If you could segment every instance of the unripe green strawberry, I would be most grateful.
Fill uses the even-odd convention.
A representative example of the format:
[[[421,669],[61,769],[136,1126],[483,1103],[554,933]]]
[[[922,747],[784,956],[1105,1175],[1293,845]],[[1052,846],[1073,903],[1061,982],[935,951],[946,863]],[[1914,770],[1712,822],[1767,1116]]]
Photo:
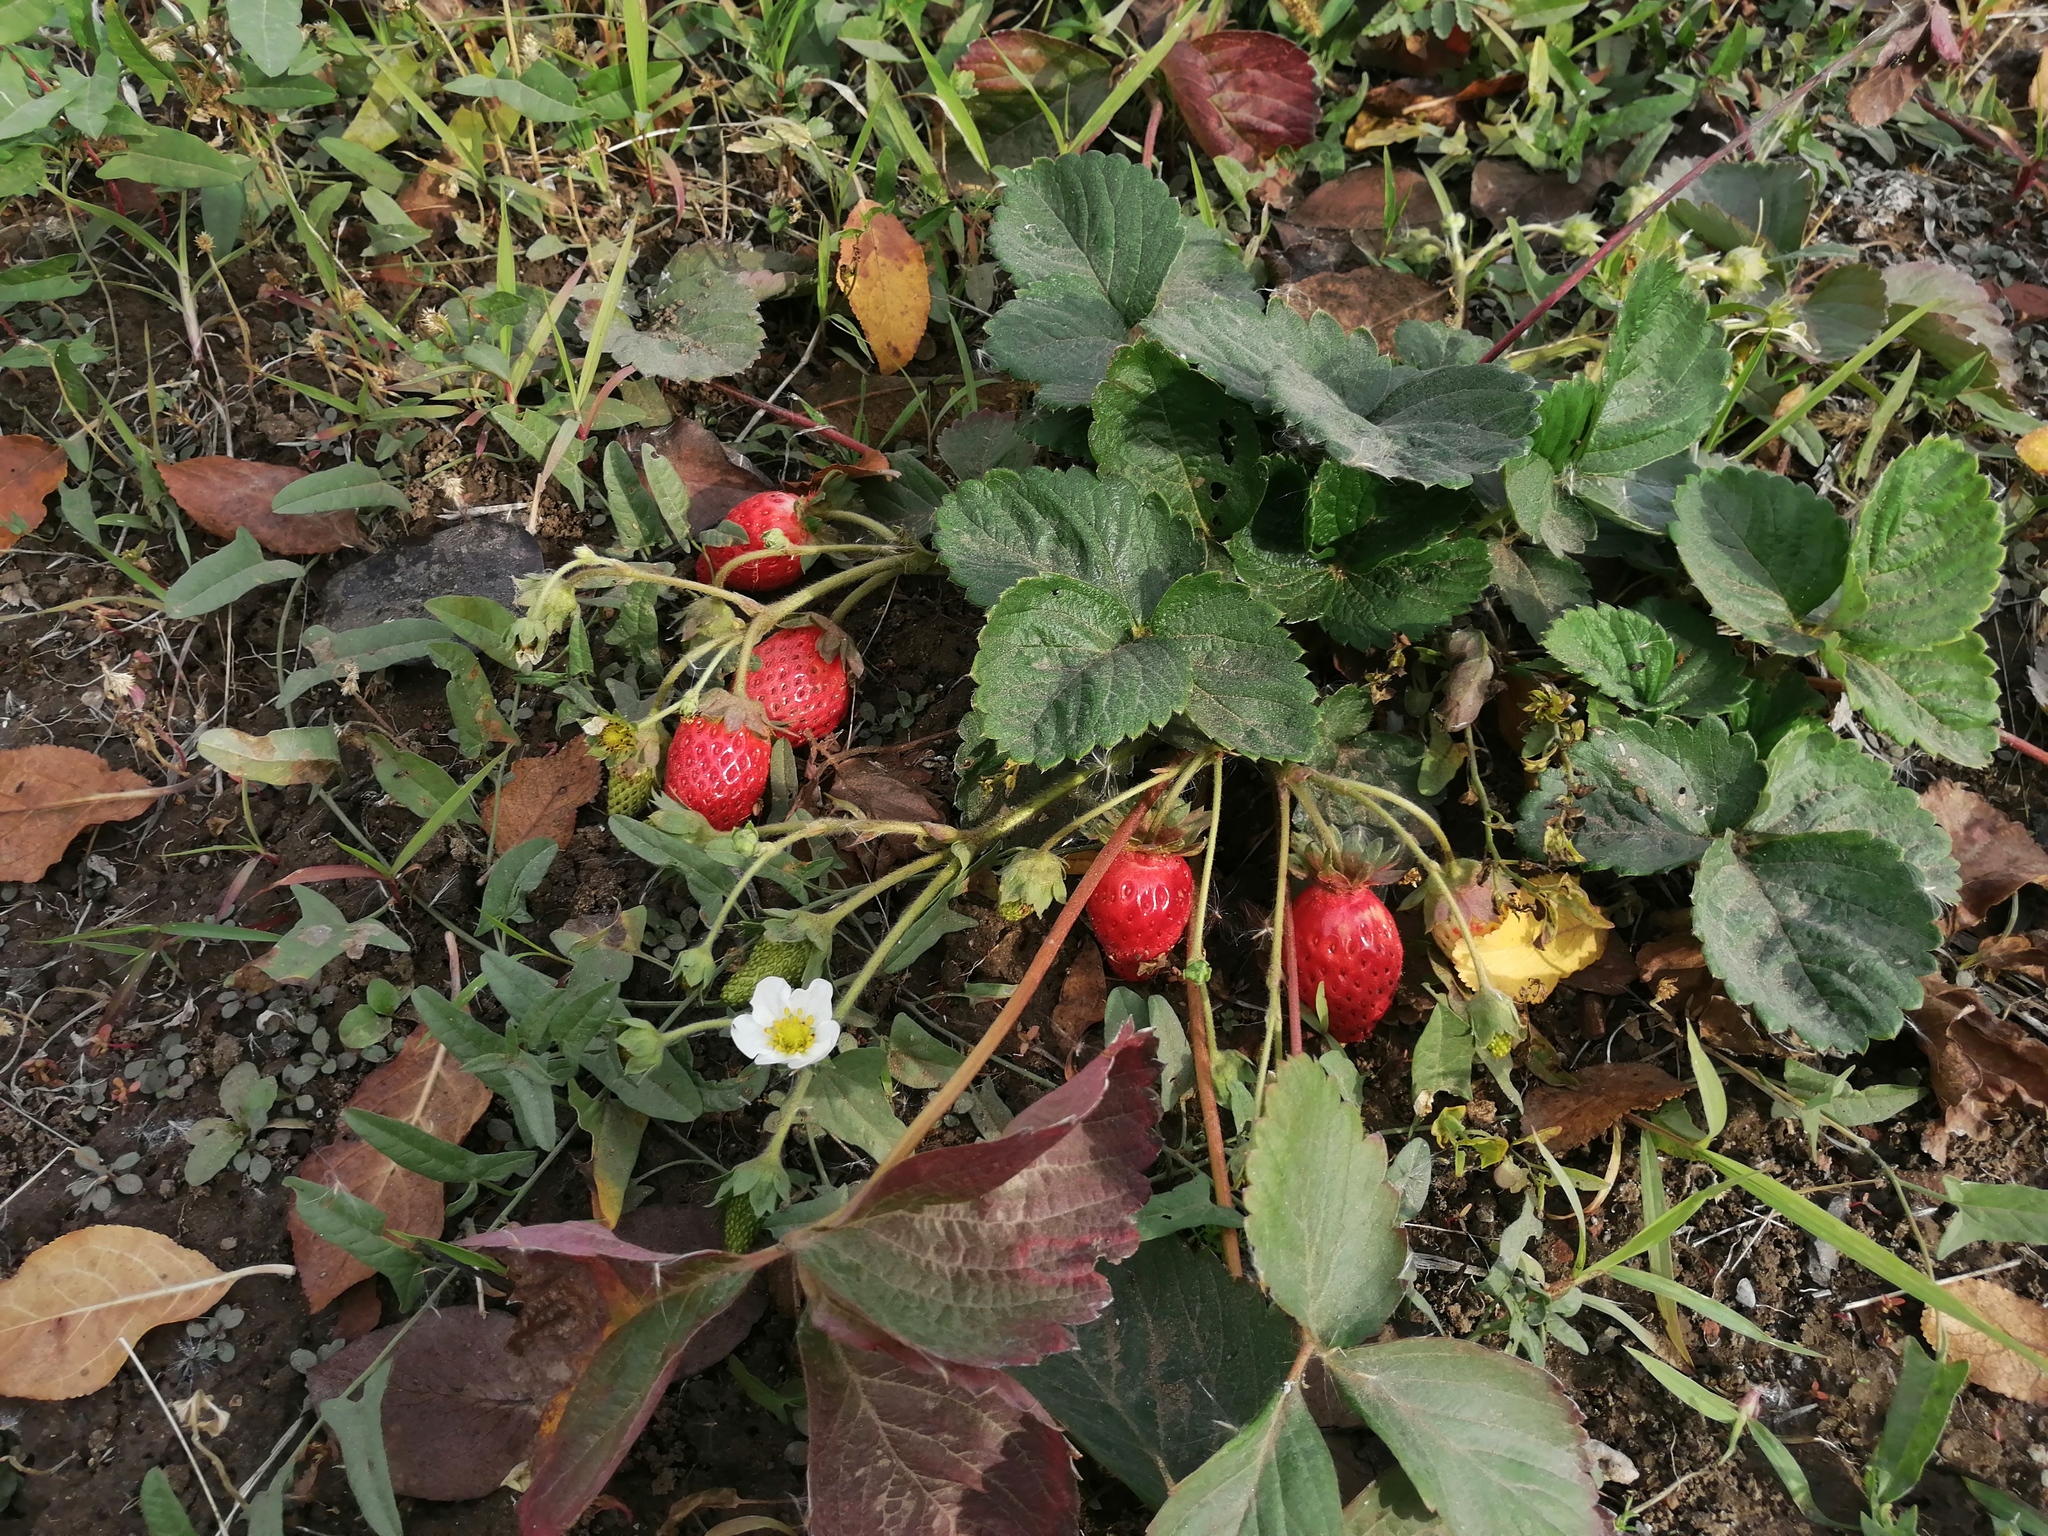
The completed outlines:
[[[721,1201],[724,1242],[727,1251],[735,1253],[745,1253],[751,1250],[760,1230],[760,1222],[749,1198],[743,1195],[732,1195]]]
[[[609,815],[631,817],[638,816],[651,801],[657,777],[652,769],[644,768],[634,772],[615,767],[608,774],[607,811]]]
[[[750,1002],[756,985],[771,974],[793,983],[803,978],[813,947],[805,941],[787,942],[763,939],[756,942],[721,991],[721,1001],[732,1007],[746,1007]]]

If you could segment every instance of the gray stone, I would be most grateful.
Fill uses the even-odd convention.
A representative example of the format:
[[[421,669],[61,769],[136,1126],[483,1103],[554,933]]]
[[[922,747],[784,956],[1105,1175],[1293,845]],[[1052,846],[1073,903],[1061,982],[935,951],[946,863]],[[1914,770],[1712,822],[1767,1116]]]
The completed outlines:
[[[328,584],[321,600],[321,622],[336,633],[398,619],[430,617],[423,605],[431,598],[455,595],[488,597],[510,608],[515,596],[514,577],[542,572],[548,568],[538,540],[518,527],[487,518],[455,523],[424,538],[392,546],[341,571]]]

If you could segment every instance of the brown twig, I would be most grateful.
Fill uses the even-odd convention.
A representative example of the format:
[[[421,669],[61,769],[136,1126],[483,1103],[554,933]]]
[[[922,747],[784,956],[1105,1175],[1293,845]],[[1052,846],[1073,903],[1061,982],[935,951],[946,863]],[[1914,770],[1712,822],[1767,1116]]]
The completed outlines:
[[[1213,1188],[1213,1201],[1221,1208],[1234,1209],[1214,1084],[1205,991],[1197,982],[1186,982],[1190,1034],[1197,1094],[1201,1107]],[[1222,1231],[1223,1256],[1232,1278],[1243,1277],[1243,1268],[1236,1230],[1225,1227]]]
[[[1918,12],[1901,9],[1894,17],[1743,126],[1744,130],[1732,137],[1690,169],[1576,267],[1483,355],[1481,362],[1495,362],[1611,254],[1645,226],[1647,222],[1709,170],[1752,141],[1751,134],[1787,113],[1791,108],[1881,40],[1889,38]]]

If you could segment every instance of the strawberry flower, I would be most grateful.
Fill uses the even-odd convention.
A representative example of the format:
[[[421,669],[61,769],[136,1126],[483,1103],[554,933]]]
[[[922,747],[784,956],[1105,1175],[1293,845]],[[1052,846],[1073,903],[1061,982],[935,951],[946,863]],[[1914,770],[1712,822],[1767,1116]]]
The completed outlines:
[[[797,990],[781,977],[769,975],[758,981],[751,996],[749,1009],[732,1020],[731,1037],[735,1045],[756,1063],[780,1064],[794,1070],[809,1067],[829,1055],[840,1037],[840,1027],[832,1013],[832,984],[822,977]]]

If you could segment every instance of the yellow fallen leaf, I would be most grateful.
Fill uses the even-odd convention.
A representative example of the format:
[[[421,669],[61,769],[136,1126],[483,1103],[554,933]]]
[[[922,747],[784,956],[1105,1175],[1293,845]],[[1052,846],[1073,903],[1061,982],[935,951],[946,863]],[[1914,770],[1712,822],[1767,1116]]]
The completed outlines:
[[[1545,1001],[1560,981],[1595,963],[1603,954],[1612,924],[1569,874],[1531,879],[1502,911],[1502,919],[1490,932],[1475,934],[1471,950],[1453,929],[1444,944],[1464,985],[1476,989],[1479,983],[1471,952],[1475,949],[1492,985],[1519,1003]]]
[[[110,1382],[127,1359],[122,1340],[133,1346],[154,1326],[194,1318],[216,1304],[238,1278],[254,1274],[293,1274],[290,1265],[259,1265],[224,1274],[203,1256],[154,1231],[109,1223],[67,1233],[30,1255],[13,1277],[0,1285],[0,1396],[55,1401],[87,1395]]]
[[[1923,1315],[1922,1331],[1930,1344],[1946,1343],[1949,1356],[1970,1362],[1970,1384],[2029,1404],[2048,1405],[2048,1375],[2022,1356],[1980,1332],[1928,1308]],[[2038,1351],[2048,1354],[2048,1308],[1986,1280],[1973,1279],[1950,1282],[1944,1289],[1980,1314],[1985,1320]]]
[[[874,201],[862,201],[852,210],[838,248],[837,280],[865,334],[881,374],[898,372],[912,359],[924,338],[930,315],[931,296],[925,251],[895,216],[882,211]]]
[[[2022,462],[2037,473],[2048,474],[2048,425],[2030,431],[2020,438],[2016,445],[2016,451]],[[2043,53],[2044,63],[2048,63],[2048,53]]]

